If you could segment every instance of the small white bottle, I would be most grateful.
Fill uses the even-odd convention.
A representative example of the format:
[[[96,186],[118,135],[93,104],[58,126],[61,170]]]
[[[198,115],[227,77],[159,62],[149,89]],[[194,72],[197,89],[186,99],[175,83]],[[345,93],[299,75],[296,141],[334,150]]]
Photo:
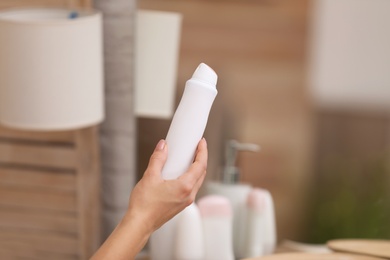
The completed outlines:
[[[176,260],[204,260],[204,244],[203,231],[201,217],[197,204],[193,203],[186,208],[179,216],[177,223],[175,239],[175,246],[174,251]]]
[[[168,146],[168,157],[162,171],[162,177],[167,180],[177,178],[185,172],[193,162],[195,153],[197,146],[203,135],[205,130],[209,114],[214,100],[217,94],[216,84],[217,82],[217,75],[210,67],[202,62],[195,71],[191,79],[187,81],[183,95],[173,118],[166,138],[166,142]],[[174,259],[174,240],[177,217],[168,222],[152,234],[150,241],[151,260],[170,260]]]
[[[204,239],[205,243],[205,255],[204,260],[234,260],[233,245],[233,238],[232,240],[233,232],[232,228],[233,226],[233,215],[231,206],[229,200],[222,196],[216,195],[210,195],[204,197],[198,201],[198,205],[202,218]]]
[[[240,259],[245,257],[246,233],[247,208],[246,203],[247,198],[252,188],[249,184],[238,183],[234,184],[214,182],[209,182],[206,184],[207,194],[219,195],[228,199],[232,208],[233,220],[233,248],[235,257]]]
[[[264,218],[265,228],[264,241],[263,246],[264,244],[264,255],[268,255],[273,253],[275,249],[277,240],[276,227],[275,215],[274,208],[274,204],[273,199],[271,193],[267,190],[263,189],[259,189],[264,192],[265,199]]]
[[[250,191],[247,198],[247,209],[246,234],[247,235],[245,243],[245,258],[254,257],[259,257],[264,255],[264,240],[266,231],[265,230],[265,206],[266,196],[264,191],[256,188]]]

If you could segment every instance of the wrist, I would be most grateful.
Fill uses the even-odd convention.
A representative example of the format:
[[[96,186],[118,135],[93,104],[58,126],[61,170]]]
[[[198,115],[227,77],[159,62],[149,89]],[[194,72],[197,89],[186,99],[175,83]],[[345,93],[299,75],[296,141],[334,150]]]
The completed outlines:
[[[141,233],[146,237],[149,238],[149,237],[154,231],[153,227],[150,224],[148,219],[139,214],[141,212],[133,212],[130,210],[128,210],[125,215],[121,221],[119,225],[125,228],[132,230],[137,230]]]
[[[93,259],[135,259],[136,255],[140,252],[145,245],[150,236],[152,232],[146,223],[148,222],[146,218],[142,218],[139,214],[134,215],[127,212],[115,229],[101,247],[95,254]]]

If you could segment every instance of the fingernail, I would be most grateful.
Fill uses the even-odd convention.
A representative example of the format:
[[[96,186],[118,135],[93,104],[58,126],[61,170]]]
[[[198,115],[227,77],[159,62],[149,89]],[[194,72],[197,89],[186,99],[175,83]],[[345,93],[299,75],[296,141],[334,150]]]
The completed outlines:
[[[165,140],[161,139],[158,143],[156,147],[156,150],[163,150],[165,146]]]
[[[205,138],[204,137],[202,138],[206,145],[207,147],[207,142]]]

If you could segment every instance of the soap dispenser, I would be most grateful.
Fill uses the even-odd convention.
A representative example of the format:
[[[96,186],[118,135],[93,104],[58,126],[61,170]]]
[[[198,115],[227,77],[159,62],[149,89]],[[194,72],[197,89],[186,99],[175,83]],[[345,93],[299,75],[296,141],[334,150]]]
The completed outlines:
[[[248,195],[252,188],[249,184],[240,183],[240,173],[239,169],[236,165],[236,158],[239,151],[245,151],[256,152],[260,150],[259,145],[248,143],[241,143],[235,140],[227,140],[225,147],[225,166],[223,167],[222,178],[221,182],[210,182],[206,184],[206,193],[211,195],[211,194],[224,196],[226,198],[230,201],[233,211],[233,243],[234,253],[236,258],[241,258],[245,257],[246,228],[247,210],[246,203]]]

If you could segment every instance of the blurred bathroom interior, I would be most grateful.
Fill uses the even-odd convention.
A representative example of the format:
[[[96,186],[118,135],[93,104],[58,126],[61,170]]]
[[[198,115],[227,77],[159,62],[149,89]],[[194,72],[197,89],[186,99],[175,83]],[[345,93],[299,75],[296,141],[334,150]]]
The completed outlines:
[[[350,237],[359,238],[390,238],[390,196],[389,188],[390,168],[390,75],[388,71],[390,64],[390,38],[386,32],[390,29],[390,19],[386,14],[390,4],[387,0],[366,1],[362,0],[325,1],[315,0],[284,1],[280,0],[245,1],[176,1],[140,0],[137,8],[144,9],[179,12],[183,17],[175,106],[179,101],[186,81],[200,61],[208,64],[216,70],[219,76],[218,88],[219,92],[211,113],[205,135],[209,145],[208,181],[220,181],[224,159],[225,142],[230,139],[261,145],[260,153],[240,153],[236,164],[241,170],[241,181],[270,191],[274,196],[278,236],[279,241],[287,239],[310,243],[323,243],[330,239]],[[138,178],[142,175],[155,144],[159,139],[164,137],[169,127],[170,120],[139,117],[137,121],[137,146]]]
[[[390,0],[115,0],[0,0],[0,9],[24,7],[42,7],[94,9],[102,13],[102,50],[99,55],[103,56],[104,96],[99,107],[105,107],[105,120],[90,127],[56,132],[25,132],[0,125],[0,253],[37,255],[35,259],[56,259],[52,255],[68,254],[73,259],[87,259],[113,230],[126,212],[131,189],[142,176],[157,142],[166,136],[174,111],[180,100],[186,83],[201,61],[213,68],[218,75],[218,94],[212,107],[205,133],[209,154],[206,182],[197,199],[205,195],[205,187],[212,182],[221,182],[227,142],[231,140],[261,147],[257,152],[238,152],[236,165],[240,171],[240,182],[269,191],[272,195],[275,211],[278,243],[288,240],[313,244],[323,244],[331,239],[342,238],[390,239],[390,29]],[[171,12],[180,15],[180,37],[178,49],[176,83],[173,90],[172,114],[161,117],[139,115],[135,110],[137,48],[136,24],[139,12],[149,10]],[[151,90],[145,97],[158,105],[163,97]],[[163,46],[164,35],[154,35],[153,42]],[[49,106],[55,106],[54,97],[46,95]],[[162,75],[169,66],[156,67]],[[0,78],[0,87],[6,89],[4,78]],[[22,78],[18,70],[13,70],[15,78]],[[69,50],[66,39],[60,45]],[[151,80],[153,76],[146,70],[145,75]],[[93,205],[94,212],[82,203]],[[22,65],[24,56],[17,54]],[[93,170],[80,167],[84,163]],[[102,80],[99,73],[91,73]],[[23,48],[28,53],[33,48]],[[36,79],[46,79],[45,74]],[[0,38],[0,44],[8,37]],[[83,198],[87,194],[91,200]]]

